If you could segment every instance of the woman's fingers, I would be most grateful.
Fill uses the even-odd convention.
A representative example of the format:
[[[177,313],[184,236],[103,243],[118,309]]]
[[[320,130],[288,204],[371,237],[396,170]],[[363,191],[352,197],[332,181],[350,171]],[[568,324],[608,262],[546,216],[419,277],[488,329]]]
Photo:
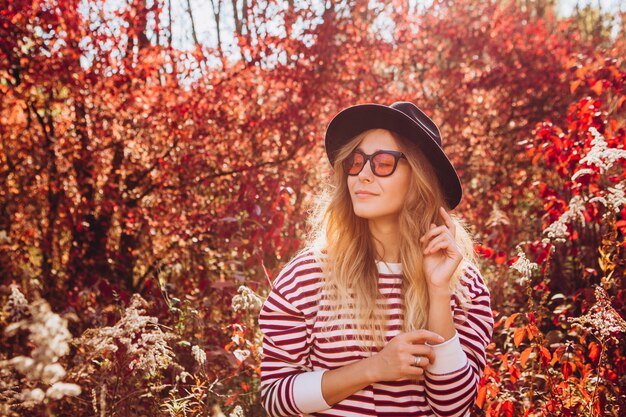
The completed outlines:
[[[426,248],[424,250],[424,254],[435,252],[443,248],[447,248],[450,244],[450,237],[446,235],[440,235],[430,241]]]
[[[420,238],[420,241],[423,243],[428,241],[434,237],[438,235],[447,231],[448,230],[447,226],[441,225],[443,226],[438,226],[430,229],[427,233]]]
[[[415,363],[415,358],[414,361],[414,365],[417,366],[424,367],[435,361],[434,351],[431,346],[425,345],[413,345],[410,352],[414,359],[415,357],[419,357],[419,363]]]
[[[433,224],[430,229],[426,234],[424,237],[424,240],[427,240],[439,234],[443,233],[448,230],[447,226],[443,225],[437,226]]]
[[[444,342],[445,340],[443,337],[436,333],[425,329],[417,329],[405,333],[401,335],[405,341],[414,344],[425,344],[423,343],[438,344]]]
[[[404,378],[413,379],[419,379],[423,377],[425,368],[435,361],[434,351],[431,345],[439,344],[445,341],[443,337],[434,332],[424,329],[419,329],[397,335],[378,353],[374,356],[381,358],[376,363],[384,380],[399,380]]]
[[[429,230],[420,239],[422,243],[429,241],[433,237],[442,233],[449,230],[451,236],[455,239],[456,233],[456,226],[452,218],[444,208],[440,206],[439,211],[441,216],[444,222],[444,225],[438,226],[431,224]]]
[[[444,222],[450,231],[453,237],[456,237],[456,226],[452,218],[445,209],[446,208],[440,207],[440,209],[439,210],[444,221]]]

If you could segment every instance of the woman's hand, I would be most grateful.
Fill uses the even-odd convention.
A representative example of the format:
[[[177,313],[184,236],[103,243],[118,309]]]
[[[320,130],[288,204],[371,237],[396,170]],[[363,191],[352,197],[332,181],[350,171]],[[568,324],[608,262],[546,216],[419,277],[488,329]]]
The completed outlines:
[[[439,226],[432,224],[430,229],[425,235],[420,238],[424,252],[423,268],[426,276],[429,292],[445,292],[449,291],[449,283],[452,276],[463,258],[455,239],[456,233],[456,227],[452,219],[443,207],[440,207],[440,214],[444,221],[445,225]]]
[[[371,367],[372,379],[374,382],[383,381],[394,381],[404,379],[419,379],[424,373],[424,368],[435,360],[432,347],[424,343],[438,344],[443,342],[444,338],[433,332],[421,329],[400,334],[395,337],[379,352],[371,357]]]

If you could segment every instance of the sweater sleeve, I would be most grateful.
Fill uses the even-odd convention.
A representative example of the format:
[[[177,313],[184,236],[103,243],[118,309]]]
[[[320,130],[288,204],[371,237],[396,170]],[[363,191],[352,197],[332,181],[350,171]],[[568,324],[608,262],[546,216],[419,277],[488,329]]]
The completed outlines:
[[[467,357],[457,362],[461,366],[456,370],[449,372],[439,372],[435,369],[428,369],[425,375],[425,381],[427,400],[434,413],[438,416],[468,416],[475,400],[479,382],[486,364],[485,348],[491,339],[494,324],[490,304],[490,297],[489,292],[478,269],[474,265],[467,263],[460,279],[458,287],[463,296],[453,296],[453,309],[454,319],[458,340],[452,343],[459,345],[463,353],[456,349],[461,355]]]
[[[307,326],[307,313],[306,306],[311,304],[311,288],[306,284],[316,280],[310,278],[312,269],[310,265],[292,265],[288,264],[277,279],[259,314],[259,325],[263,334],[261,364],[261,397],[264,408],[270,416],[289,416],[325,410],[329,407],[324,400],[321,391],[321,379],[323,371],[314,371],[310,359],[310,352],[312,344],[311,333]]]

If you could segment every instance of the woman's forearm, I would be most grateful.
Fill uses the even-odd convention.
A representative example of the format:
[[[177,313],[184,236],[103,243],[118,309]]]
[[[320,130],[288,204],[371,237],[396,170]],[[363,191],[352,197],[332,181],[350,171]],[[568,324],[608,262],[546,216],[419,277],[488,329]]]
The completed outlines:
[[[451,339],[455,334],[456,330],[454,325],[453,316],[450,305],[451,295],[449,291],[440,291],[435,293],[431,292],[429,302],[429,309],[427,329],[432,331],[442,336],[447,340]]]
[[[334,405],[371,384],[381,381],[396,381],[402,379],[416,379],[421,378],[424,372],[424,367],[433,362],[435,358],[433,351],[432,344],[441,344],[445,339],[439,335],[428,330],[420,329],[399,334],[386,344],[382,350],[369,357],[330,371],[325,372],[322,376],[322,395],[328,405]]]
[[[328,405],[333,405],[377,381],[373,374],[372,357],[369,357],[339,368],[327,371],[322,375],[322,394]]]

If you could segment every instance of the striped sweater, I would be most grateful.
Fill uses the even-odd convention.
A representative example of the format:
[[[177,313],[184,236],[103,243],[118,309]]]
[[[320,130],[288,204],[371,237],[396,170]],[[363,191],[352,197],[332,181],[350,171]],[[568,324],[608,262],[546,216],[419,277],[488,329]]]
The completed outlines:
[[[480,377],[485,366],[485,348],[491,337],[493,326],[488,290],[477,268],[465,261],[458,289],[466,295],[462,297],[452,296],[451,305],[457,333],[454,338],[434,347],[435,362],[427,367],[424,379],[381,382],[370,385],[330,407],[321,396],[321,377],[324,371],[335,369],[367,357],[368,351],[362,349],[358,340],[346,343],[328,321],[327,297],[323,295],[321,265],[310,251],[301,254],[287,264],[273,283],[273,287],[260,312],[259,324],[263,334],[263,351],[261,365],[261,394],[264,407],[270,416],[314,415],[319,416],[467,416],[474,402]],[[379,274],[379,302],[383,303],[388,318],[387,341],[402,332],[401,264],[377,263]]]

